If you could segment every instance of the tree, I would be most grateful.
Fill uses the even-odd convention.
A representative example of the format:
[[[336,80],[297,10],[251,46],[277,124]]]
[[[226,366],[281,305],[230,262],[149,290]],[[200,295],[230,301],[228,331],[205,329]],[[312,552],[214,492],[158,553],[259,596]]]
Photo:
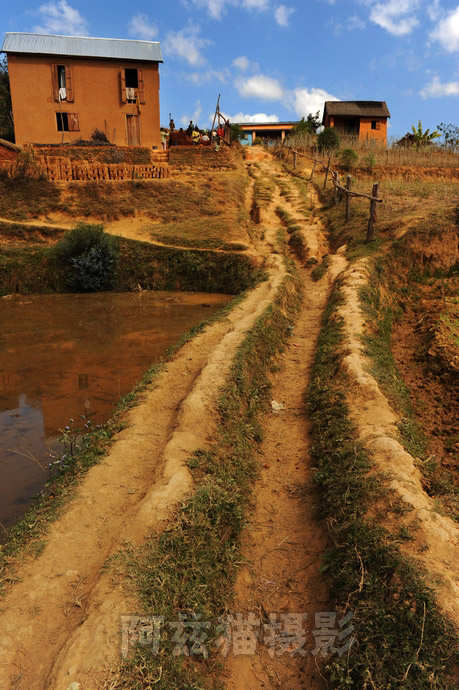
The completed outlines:
[[[96,292],[104,290],[108,290],[112,287],[118,258],[118,247],[117,240],[112,236],[105,233],[102,224],[91,224],[82,222],[78,224],[75,228],[69,231],[58,241],[53,250],[56,260],[65,270],[65,276],[67,287],[75,292]]]
[[[417,150],[430,145],[434,139],[438,138],[442,135],[437,131],[430,132],[430,129],[426,129],[423,133],[421,120],[419,120],[417,129],[413,124],[412,129],[412,133],[414,137],[414,148]]]
[[[318,136],[318,143],[320,151],[328,151],[335,150],[339,148],[340,142],[338,133],[334,127],[326,127]]]
[[[3,58],[0,62],[0,137],[8,140],[14,142],[14,131],[11,100],[9,79],[6,58]]]
[[[314,116],[311,112],[308,115],[306,120],[303,116],[299,123],[292,128],[291,133],[292,135],[305,133],[310,134],[315,134],[317,130],[321,125],[321,122],[319,116],[319,110]]]
[[[230,126],[230,140],[231,142],[236,141],[238,141],[243,138],[243,137],[245,133],[241,126],[240,125],[235,123],[231,123]]]
[[[453,152],[459,152],[459,127],[456,126],[450,123],[449,124],[441,123],[437,127],[437,129],[443,138],[443,142],[441,145],[446,149]]]

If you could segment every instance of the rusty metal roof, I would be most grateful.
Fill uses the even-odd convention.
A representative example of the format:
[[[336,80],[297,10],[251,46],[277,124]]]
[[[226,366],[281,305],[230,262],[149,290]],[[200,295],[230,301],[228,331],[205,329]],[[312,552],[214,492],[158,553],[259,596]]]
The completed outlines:
[[[127,60],[163,62],[161,48],[159,42],[120,39],[54,35],[16,32],[7,32],[0,52],[28,54],[56,55],[70,57],[85,57]]]
[[[326,101],[324,109],[324,120],[326,115],[332,116],[371,117],[391,117],[385,101]]]

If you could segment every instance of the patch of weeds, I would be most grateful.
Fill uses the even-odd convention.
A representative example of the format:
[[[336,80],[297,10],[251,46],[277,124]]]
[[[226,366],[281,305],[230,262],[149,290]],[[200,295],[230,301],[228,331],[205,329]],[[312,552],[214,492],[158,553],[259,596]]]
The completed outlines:
[[[330,264],[330,258],[328,254],[323,256],[321,263],[316,266],[312,269],[311,274],[311,279],[315,282],[319,281],[325,274]]]
[[[295,253],[300,261],[305,261],[309,252],[309,248],[304,239],[303,233],[300,231],[296,231],[291,234],[289,238],[288,243]]]
[[[270,180],[268,176],[261,177],[257,177],[254,186],[253,197],[255,202],[261,207],[267,206],[272,200],[275,187],[274,183]]]
[[[433,591],[428,587],[420,568],[402,555],[397,545],[397,535],[392,535],[369,516],[369,508],[378,495],[378,483],[366,452],[356,439],[356,432],[351,421],[346,403],[347,380],[340,365],[339,346],[343,337],[343,325],[335,313],[341,298],[336,287],[326,311],[317,349],[308,396],[312,425],[311,431],[313,440],[311,454],[317,468],[315,479],[321,495],[321,515],[328,525],[333,546],[325,554],[323,569],[328,575],[335,607],[344,613],[352,610],[356,642],[343,657],[331,657],[326,665],[329,687],[338,690],[345,688],[374,688],[416,690],[453,690],[454,683],[448,674],[457,660],[458,640],[452,626],[439,612]]]
[[[276,213],[286,228],[287,232],[291,234],[301,229],[301,225],[298,225],[291,215],[283,208],[278,206],[275,210]]]

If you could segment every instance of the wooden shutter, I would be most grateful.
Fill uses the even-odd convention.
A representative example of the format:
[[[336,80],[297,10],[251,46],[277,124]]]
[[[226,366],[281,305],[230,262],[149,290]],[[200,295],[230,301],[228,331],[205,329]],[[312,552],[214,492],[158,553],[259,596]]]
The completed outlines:
[[[121,96],[121,100],[122,104],[127,102],[126,93],[126,86],[125,69],[121,67],[120,72]]]
[[[80,130],[79,121],[79,115],[75,113],[68,113],[68,131],[78,131]]]
[[[144,77],[144,70],[142,69],[138,69],[138,89],[139,103],[141,104],[145,104],[145,98]]]
[[[52,97],[54,101],[59,101],[59,92],[58,77],[57,64],[52,64],[51,66],[52,84]]]
[[[73,102],[74,100],[73,80],[72,67],[66,64],[65,68],[66,90],[66,98],[67,102]]]

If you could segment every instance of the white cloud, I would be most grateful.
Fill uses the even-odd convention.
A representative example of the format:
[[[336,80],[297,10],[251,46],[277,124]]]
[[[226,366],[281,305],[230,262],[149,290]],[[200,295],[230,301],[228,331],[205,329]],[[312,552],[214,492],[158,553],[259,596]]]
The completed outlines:
[[[459,51],[459,5],[455,10],[448,14],[445,18],[440,21],[435,29],[430,35],[431,39],[439,41],[442,46],[449,52]]]
[[[72,7],[64,0],[60,0],[57,2],[50,2],[39,7],[38,12],[41,16],[42,24],[34,26],[33,31],[39,33],[43,33],[80,36],[88,36],[87,21],[77,10]]]
[[[224,68],[220,70],[212,69],[200,70],[197,72],[187,73],[183,75],[184,81],[191,82],[197,86],[202,86],[213,81],[217,81],[223,84],[226,84],[231,74],[229,68]]]
[[[282,27],[287,27],[289,24],[289,19],[291,15],[295,10],[284,5],[281,5],[275,10],[274,15],[275,19],[278,25]]]
[[[346,28],[351,31],[354,30],[360,30],[364,29],[366,25],[365,22],[356,15],[351,15],[346,21]]]
[[[306,117],[310,114],[314,115],[318,110],[321,118],[322,116],[325,101],[338,101],[339,99],[326,92],[325,90],[318,88],[309,88],[301,87],[295,89],[291,95],[294,108],[299,118]]]
[[[196,103],[196,108],[194,112],[191,117],[187,114],[180,117],[180,122],[184,127],[188,127],[191,119],[194,125],[198,124],[202,114],[202,109],[200,99]]]
[[[241,56],[233,60],[233,66],[242,71],[243,71],[247,70],[250,64],[249,60],[245,56]]]
[[[224,113],[224,115],[230,122],[241,123],[272,123],[279,122],[279,117],[274,114],[269,115],[265,113],[257,113],[252,115],[239,112],[232,116],[230,116]]]
[[[156,25],[149,20],[147,14],[139,13],[132,17],[128,25],[129,35],[135,38],[146,40],[152,40],[158,36],[158,29]]]
[[[439,76],[434,76],[429,84],[420,91],[420,95],[425,99],[431,97],[459,96],[459,81],[442,83],[441,82]]]
[[[370,20],[393,35],[398,36],[403,36],[408,34],[420,23],[414,13],[418,7],[419,0],[388,0],[385,2],[375,4],[372,8],[370,14]]]
[[[262,75],[255,75],[247,79],[240,78],[236,82],[236,87],[240,95],[247,98],[258,98],[264,100],[282,100],[284,97],[284,89],[278,80]]]
[[[262,12],[266,12],[274,8],[273,7],[270,0],[189,0],[197,8],[206,11],[210,17],[220,21],[229,7],[238,7],[249,11]],[[294,10],[283,5],[281,5],[274,10],[274,16],[277,22],[281,26],[287,26],[289,17]],[[182,0],[186,6],[190,6],[188,0]]]
[[[208,39],[204,39],[199,36],[200,28],[190,23],[189,26],[177,32],[168,32],[163,43],[164,51],[171,57],[176,57],[184,59],[192,66],[198,66],[205,63],[205,59],[200,52],[207,46],[213,42]]]
[[[227,4],[229,4],[232,0],[192,0],[193,4],[198,8],[206,10],[213,19],[220,20],[222,17],[225,10]]]
[[[241,0],[241,6],[247,9],[252,10],[266,11],[269,7],[270,3],[270,0]]]

